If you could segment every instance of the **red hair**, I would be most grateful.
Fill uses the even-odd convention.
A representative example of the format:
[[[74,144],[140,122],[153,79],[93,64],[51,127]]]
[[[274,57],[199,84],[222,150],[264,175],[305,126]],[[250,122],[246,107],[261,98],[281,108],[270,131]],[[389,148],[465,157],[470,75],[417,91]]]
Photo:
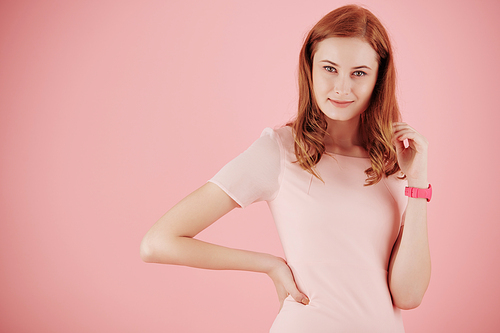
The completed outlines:
[[[300,53],[298,77],[299,89],[299,98],[298,113],[296,119],[287,125],[292,127],[295,139],[295,155],[300,166],[312,174],[321,179],[315,168],[325,151],[324,138],[327,133],[327,122],[323,113],[319,108],[314,97],[312,77],[312,61],[318,43],[327,38],[334,37],[356,37],[368,42],[378,55],[379,66],[377,79],[368,108],[361,114],[359,129],[363,147],[367,150],[371,161],[371,167],[366,170],[367,178],[365,185],[374,185],[384,176],[392,175],[400,170],[395,149],[391,142],[393,134],[392,123],[401,119],[396,97],[396,76],[391,45],[387,32],[379,20],[367,9],[354,5],[347,5],[334,10],[322,18],[311,30],[307,36]]]

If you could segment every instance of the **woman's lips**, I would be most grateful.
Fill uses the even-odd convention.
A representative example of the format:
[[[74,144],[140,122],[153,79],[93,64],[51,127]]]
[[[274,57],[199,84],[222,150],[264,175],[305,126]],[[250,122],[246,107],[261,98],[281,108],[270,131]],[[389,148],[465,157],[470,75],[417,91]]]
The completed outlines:
[[[348,107],[354,101],[341,101],[329,99],[329,100],[335,107],[344,108]]]

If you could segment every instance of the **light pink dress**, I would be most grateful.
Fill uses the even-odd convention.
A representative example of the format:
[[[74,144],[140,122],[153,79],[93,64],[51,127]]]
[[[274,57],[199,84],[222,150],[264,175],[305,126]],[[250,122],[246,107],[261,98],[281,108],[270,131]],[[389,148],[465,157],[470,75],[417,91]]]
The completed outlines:
[[[387,280],[390,255],[400,229],[402,217],[407,201],[403,191],[406,182],[391,176],[372,186],[364,186],[366,178],[365,170],[370,167],[370,159],[337,155],[324,155],[316,166],[324,183],[301,168],[296,162],[291,127],[284,127],[276,130],[266,129],[250,148],[230,162],[210,181],[218,185],[242,207],[261,200],[267,201],[275,221],[288,263],[292,270],[299,289],[311,299],[308,306],[295,302],[289,295],[270,329],[272,333],[368,332],[375,333],[404,332],[400,310],[393,306]]]

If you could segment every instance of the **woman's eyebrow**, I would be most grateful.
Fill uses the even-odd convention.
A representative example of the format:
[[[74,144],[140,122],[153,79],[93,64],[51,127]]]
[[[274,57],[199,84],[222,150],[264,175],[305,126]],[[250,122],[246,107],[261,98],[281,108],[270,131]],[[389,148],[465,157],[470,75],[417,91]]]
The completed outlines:
[[[360,66],[353,67],[353,69],[367,69],[371,70],[370,66],[362,65]],[[341,66],[329,60],[328,60],[324,59],[326,60],[321,60],[321,62],[326,62],[332,64],[334,66],[341,67]]]

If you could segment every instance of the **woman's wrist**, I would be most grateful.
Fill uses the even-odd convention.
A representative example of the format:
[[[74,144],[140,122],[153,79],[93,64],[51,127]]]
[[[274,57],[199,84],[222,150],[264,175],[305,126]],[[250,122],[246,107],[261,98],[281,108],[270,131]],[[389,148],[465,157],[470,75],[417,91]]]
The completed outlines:
[[[416,177],[412,177],[407,175],[407,180],[409,188],[410,187],[420,188],[424,189],[428,188],[429,183],[427,177],[427,172],[423,171]]]
[[[264,257],[263,258],[263,268],[262,272],[268,274],[268,275],[278,267],[287,263],[282,258],[269,254],[263,253]]]
[[[429,184],[430,183],[426,180],[428,179],[408,179],[408,186],[411,187],[419,188],[424,189],[428,188]]]

